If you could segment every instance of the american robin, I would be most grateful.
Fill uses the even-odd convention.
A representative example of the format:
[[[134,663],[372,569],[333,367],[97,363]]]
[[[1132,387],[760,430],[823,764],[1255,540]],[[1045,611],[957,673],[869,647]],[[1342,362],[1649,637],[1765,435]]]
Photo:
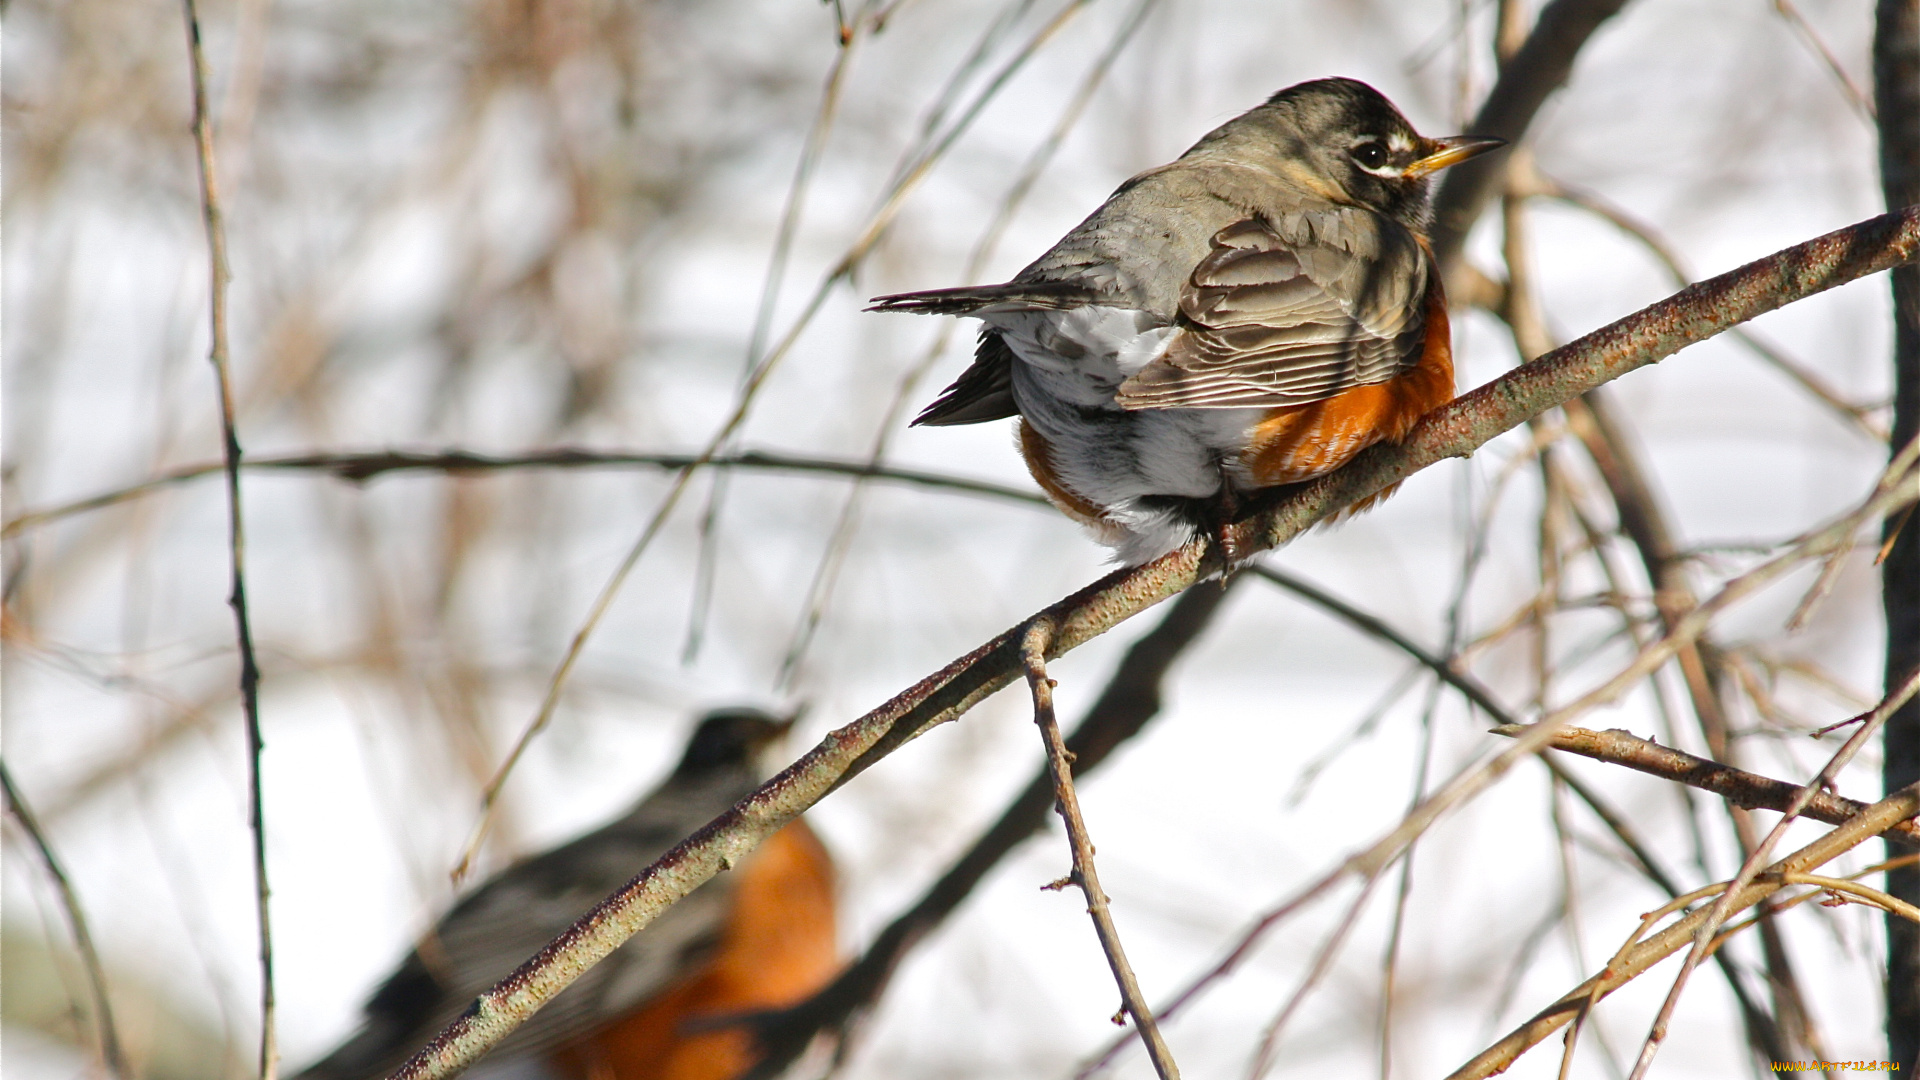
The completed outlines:
[[[683,899],[549,1003],[496,1048],[497,1056],[543,1056],[550,1070],[573,1080],[731,1080],[757,1059],[749,1033],[712,1020],[798,1003],[827,982],[837,968],[832,862],[804,823],[796,821],[765,842],[750,859]],[[673,775],[613,822],[570,843],[525,860],[488,880],[457,903],[369,999],[362,1027],[335,1051],[300,1074],[298,1080],[371,1080],[389,1074],[487,989],[672,846],[752,791],[762,779],[754,759],[792,724],[753,709],[710,712],[697,726]]]
[[[1304,481],[1333,470],[1374,442],[1402,440],[1418,418],[1454,396],[1446,302],[1426,238],[1432,173],[1503,144],[1477,137],[1423,138],[1382,94],[1362,82],[1340,78],[1299,83],[1211,132],[1175,161],[1130,178],[1096,211],[1009,283],[878,296],[871,310],[968,315],[984,321],[974,363],[915,419],[916,426],[972,424],[1019,415],[1018,444],[1033,476],[1054,504],[1135,565],[1171,550],[1202,529],[1226,530],[1248,492]]]

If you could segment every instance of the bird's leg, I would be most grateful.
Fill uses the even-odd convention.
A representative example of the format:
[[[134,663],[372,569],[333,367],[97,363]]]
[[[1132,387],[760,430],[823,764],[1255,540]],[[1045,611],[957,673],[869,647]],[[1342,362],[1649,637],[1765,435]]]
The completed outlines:
[[[1232,528],[1240,508],[1240,500],[1231,475],[1223,467],[1220,472],[1220,487],[1209,502],[1207,515],[1212,532],[1212,538],[1222,558],[1222,583],[1226,581],[1238,560],[1232,537]]]

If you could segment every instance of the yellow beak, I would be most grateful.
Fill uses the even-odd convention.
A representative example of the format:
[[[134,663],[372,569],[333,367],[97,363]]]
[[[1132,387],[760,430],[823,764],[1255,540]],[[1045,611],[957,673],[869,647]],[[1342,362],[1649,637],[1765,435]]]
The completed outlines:
[[[1506,140],[1492,137],[1466,136],[1455,136],[1428,141],[1428,153],[1407,166],[1402,175],[1408,178],[1419,178],[1506,145]]]

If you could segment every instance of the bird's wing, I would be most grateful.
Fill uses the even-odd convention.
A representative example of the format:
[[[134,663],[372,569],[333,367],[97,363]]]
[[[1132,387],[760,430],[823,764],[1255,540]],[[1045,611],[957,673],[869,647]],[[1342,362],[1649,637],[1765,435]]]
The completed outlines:
[[[1271,220],[1242,220],[1219,231],[1181,292],[1179,325],[1163,354],[1121,384],[1117,404],[1126,409],[1264,407],[1304,404],[1328,398],[1349,388],[1388,381],[1418,361],[1431,262],[1411,232],[1382,217],[1356,208],[1285,213]]]
[[[450,912],[436,932],[444,960],[442,976],[461,1010],[680,840],[699,823],[663,832],[595,833],[521,864]],[[723,876],[669,908],[636,937],[589,970],[512,1034],[499,1050],[505,1053],[544,1052],[618,1017],[669,987],[681,973],[698,969],[719,942],[729,904],[732,878]]]
[[[998,331],[990,327],[982,327],[974,360],[968,368],[912,421],[912,426],[950,426],[988,422],[1017,415],[1018,410],[1012,393],[1012,373],[1013,353]]]
[[[696,822],[623,823],[596,832],[510,868],[459,903],[369,1000],[362,1030],[333,1053],[301,1074],[298,1080],[375,1080],[390,1073],[485,992],[707,819]],[[644,931],[589,970],[510,1035],[495,1051],[505,1055],[545,1052],[594,1029],[667,989],[681,972],[698,969],[700,960],[717,946],[731,898],[731,875],[722,875],[662,912]]]

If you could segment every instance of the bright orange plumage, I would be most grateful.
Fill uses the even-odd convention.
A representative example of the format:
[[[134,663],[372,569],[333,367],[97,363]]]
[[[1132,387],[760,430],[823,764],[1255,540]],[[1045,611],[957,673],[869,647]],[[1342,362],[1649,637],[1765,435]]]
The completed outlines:
[[[562,1049],[552,1060],[560,1073],[575,1080],[731,1080],[753,1064],[755,1057],[749,1033],[737,1028],[697,1029],[701,1021],[796,1004],[826,984],[837,968],[832,864],[823,846],[803,822],[795,822],[772,837],[736,872],[740,877],[715,956],[677,985],[630,1015]]]
[[[1388,382],[1355,387],[1327,399],[1304,405],[1274,409],[1255,429],[1242,459],[1261,486],[1297,483],[1339,468],[1362,450],[1380,441],[1399,443],[1422,416],[1454,398],[1454,377],[1446,302],[1436,276],[1426,298],[1426,324],[1420,359],[1412,368]]]
[[[546,1059],[564,1075],[579,1080],[732,1080],[754,1063],[752,1037],[746,1030],[703,1023],[796,1004],[827,983],[837,967],[833,867],[827,851],[803,822],[795,821],[770,838],[736,868],[708,882],[662,913],[637,936],[592,967],[506,1038],[496,1052],[507,1057]],[[377,1080],[390,1074],[485,991],[674,845],[754,790],[763,775],[756,760],[793,722],[752,709],[724,709],[708,714],[697,726],[676,769],[659,787],[603,827],[496,874],[460,900],[370,997],[361,1029],[294,1080]]]

